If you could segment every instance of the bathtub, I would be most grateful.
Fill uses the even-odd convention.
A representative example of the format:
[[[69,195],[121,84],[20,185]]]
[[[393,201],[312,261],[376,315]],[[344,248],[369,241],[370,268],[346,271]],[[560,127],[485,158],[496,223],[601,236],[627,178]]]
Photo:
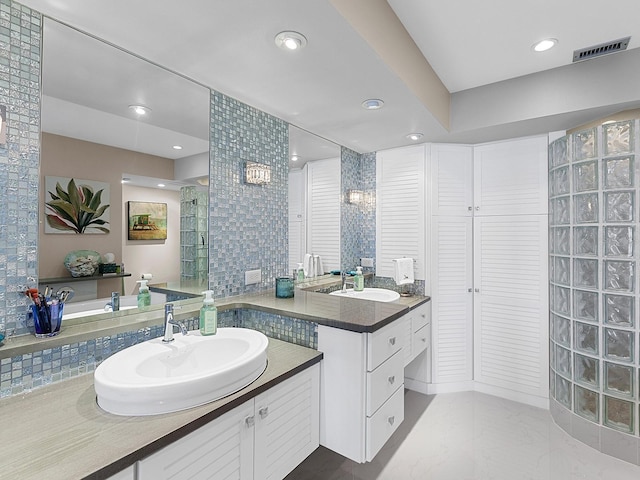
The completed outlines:
[[[105,298],[76,302],[65,303],[62,321],[81,317],[111,312],[110,308],[105,310],[106,305],[111,302],[111,298]],[[128,310],[137,308],[137,295],[120,296],[120,311]],[[166,303],[166,295],[161,293],[151,292],[151,305],[159,305]]]

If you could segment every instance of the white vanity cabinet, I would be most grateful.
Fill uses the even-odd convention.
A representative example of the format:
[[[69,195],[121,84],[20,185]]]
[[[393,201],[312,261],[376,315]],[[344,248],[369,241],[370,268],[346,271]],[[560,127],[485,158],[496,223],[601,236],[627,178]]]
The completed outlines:
[[[321,409],[320,444],[359,463],[371,461],[404,419],[404,322],[401,318],[372,333],[360,333],[318,325],[318,350],[324,353],[321,377]]]
[[[114,475],[110,476],[107,480],[136,480],[135,471],[135,465],[132,465],[127,468],[119,472]]]
[[[427,302],[412,310],[401,319],[404,323],[404,365],[405,367],[413,361],[421,353],[429,348],[431,333],[431,322],[430,303]]]
[[[228,480],[234,479],[243,480],[282,479],[319,446],[319,365],[316,364],[228,412],[204,426],[148,457],[138,462],[138,480],[157,480],[173,478]]]

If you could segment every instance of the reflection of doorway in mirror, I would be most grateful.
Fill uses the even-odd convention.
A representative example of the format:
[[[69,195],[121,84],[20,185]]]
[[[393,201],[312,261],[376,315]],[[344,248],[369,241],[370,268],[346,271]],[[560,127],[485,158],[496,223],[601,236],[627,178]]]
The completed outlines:
[[[6,106],[4,105],[0,105],[0,145],[5,145],[6,143],[7,120],[6,111]]]

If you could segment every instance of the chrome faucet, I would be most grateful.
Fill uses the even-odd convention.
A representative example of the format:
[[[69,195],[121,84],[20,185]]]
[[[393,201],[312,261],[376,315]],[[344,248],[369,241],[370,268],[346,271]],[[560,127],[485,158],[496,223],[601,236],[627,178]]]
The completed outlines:
[[[111,301],[105,305],[104,311],[119,311],[120,307],[120,296],[119,292],[112,292],[111,297]]]
[[[184,323],[180,321],[174,319],[174,305],[171,303],[167,303],[164,310],[165,328],[163,342],[168,343],[174,341],[173,334],[173,327],[174,325],[179,327],[182,335],[187,335],[188,331]]]
[[[341,290],[342,292],[346,292],[347,288],[346,288],[349,283],[352,286],[354,286],[354,281],[352,280],[347,280],[348,276],[346,271],[342,271],[341,273],[342,281],[342,286]]]

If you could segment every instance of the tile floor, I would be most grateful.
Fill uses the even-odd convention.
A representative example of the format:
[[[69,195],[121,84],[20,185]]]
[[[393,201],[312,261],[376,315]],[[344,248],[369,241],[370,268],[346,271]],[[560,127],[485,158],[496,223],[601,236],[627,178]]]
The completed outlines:
[[[288,476],[286,480],[546,480],[640,480],[640,467],[628,463],[603,454],[575,440],[553,423],[548,411],[476,392],[455,393],[427,396],[407,390],[405,397],[405,420],[371,464],[357,464],[323,447],[318,449]]]

